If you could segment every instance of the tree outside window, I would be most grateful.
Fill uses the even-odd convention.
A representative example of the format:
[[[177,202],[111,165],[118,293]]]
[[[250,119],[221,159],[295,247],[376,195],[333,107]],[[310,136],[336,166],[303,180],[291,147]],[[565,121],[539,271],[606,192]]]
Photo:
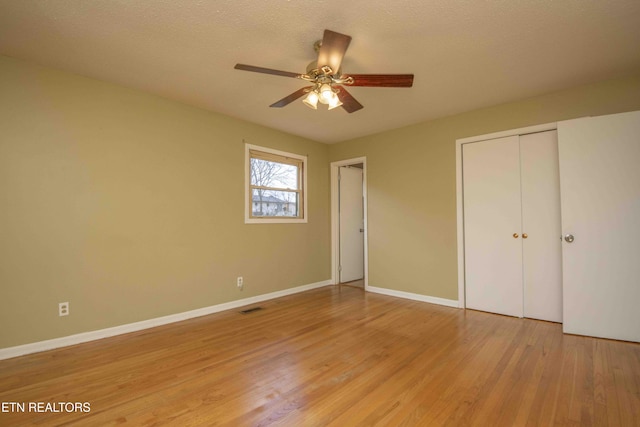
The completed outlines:
[[[306,157],[253,146],[247,145],[248,169],[248,205],[251,209],[245,217],[245,222],[306,222],[304,193]]]

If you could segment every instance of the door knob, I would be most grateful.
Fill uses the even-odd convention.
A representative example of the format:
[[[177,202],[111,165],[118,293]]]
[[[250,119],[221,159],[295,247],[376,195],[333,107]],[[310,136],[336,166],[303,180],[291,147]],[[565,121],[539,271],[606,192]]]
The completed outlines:
[[[527,233],[523,233],[522,236],[523,240],[524,239],[528,238],[528,234]]]
[[[362,228],[358,230],[361,232],[364,232],[364,229]]]
[[[575,240],[573,235],[572,234],[568,234],[564,236],[565,241],[569,243],[571,243]]]
[[[518,238],[519,237],[518,233],[514,233],[513,236],[514,238]]]

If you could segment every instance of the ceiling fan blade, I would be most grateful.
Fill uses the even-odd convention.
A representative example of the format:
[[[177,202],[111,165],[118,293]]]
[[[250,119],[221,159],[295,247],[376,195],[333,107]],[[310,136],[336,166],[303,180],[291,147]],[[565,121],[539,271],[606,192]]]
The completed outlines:
[[[382,74],[349,74],[341,77],[341,78],[352,77],[354,81],[350,86],[382,87],[412,87],[414,76],[413,74],[390,74],[386,75]]]
[[[236,64],[234,68],[240,70],[248,71],[280,76],[297,78],[301,74],[296,73],[278,70],[255,66],[243,64]]]
[[[339,92],[337,93],[338,97],[342,103],[342,108],[349,113],[352,113],[359,110],[363,108],[363,107],[344,87],[338,85],[334,85],[335,88],[339,89]]]
[[[350,36],[331,31],[332,30],[325,30],[324,33],[321,47],[318,56],[317,69],[326,66],[331,67],[333,73],[337,73],[339,72],[342,60],[351,40]]]
[[[285,106],[298,99],[304,95],[309,92],[309,90],[314,86],[308,86],[302,88],[280,100],[270,105],[270,107],[281,108]]]

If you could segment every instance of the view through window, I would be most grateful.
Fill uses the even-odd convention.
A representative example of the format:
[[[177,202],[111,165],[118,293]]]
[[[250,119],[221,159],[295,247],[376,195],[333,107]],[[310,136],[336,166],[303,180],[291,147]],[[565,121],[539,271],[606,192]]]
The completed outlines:
[[[255,147],[248,149],[249,157],[249,190],[250,202],[249,217],[253,219],[304,219],[304,192],[303,190],[305,158],[301,156]]]

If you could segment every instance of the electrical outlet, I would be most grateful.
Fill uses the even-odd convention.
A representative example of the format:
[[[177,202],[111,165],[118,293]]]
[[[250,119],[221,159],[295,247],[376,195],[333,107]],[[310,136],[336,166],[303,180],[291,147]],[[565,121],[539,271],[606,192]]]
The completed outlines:
[[[243,288],[243,277],[241,276],[240,275],[237,279],[237,286],[241,291]]]
[[[69,315],[69,302],[61,302],[63,303],[59,303],[59,316],[65,316]]]

